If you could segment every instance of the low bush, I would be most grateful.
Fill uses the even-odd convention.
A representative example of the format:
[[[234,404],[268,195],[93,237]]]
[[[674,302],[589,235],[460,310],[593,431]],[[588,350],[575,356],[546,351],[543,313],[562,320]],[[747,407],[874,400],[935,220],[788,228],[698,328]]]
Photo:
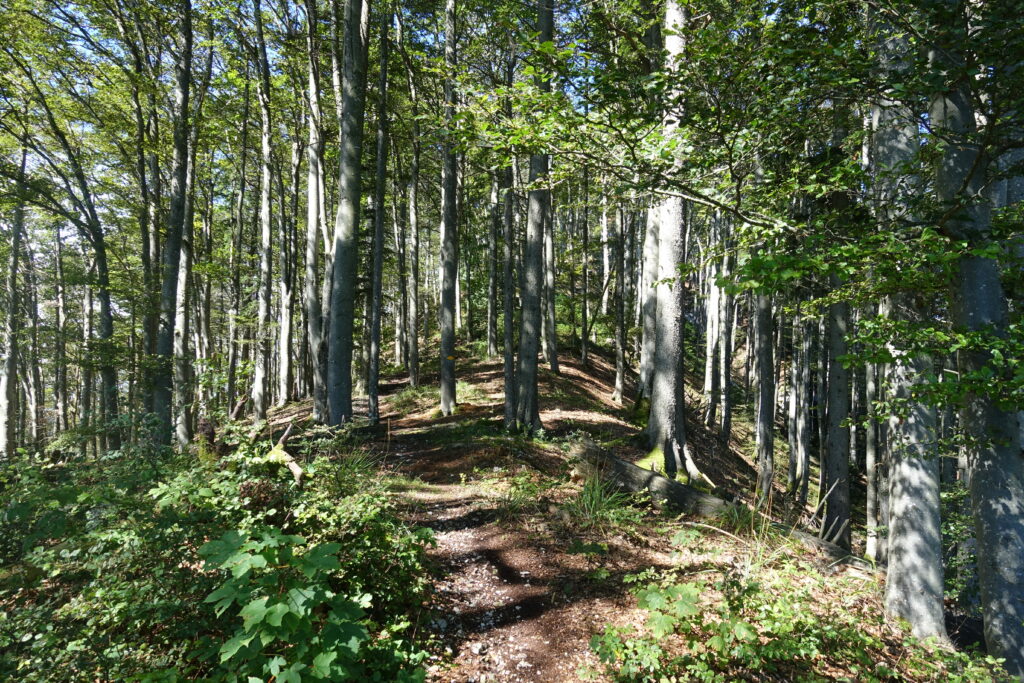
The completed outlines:
[[[168,680],[203,678],[210,680],[280,680],[357,678],[367,680],[416,679],[422,653],[409,636],[426,595],[425,547],[432,541],[429,531],[410,529],[397,518],[372,460],[364,457],[319,458],[305,468],[304,488],[297,486],[285,468],[268,455],[271,443],[241,444],[234,453],[213,463],[190,457],[163,458],[157,469],[120,454],[56,465],[24,460],[2,464],[0,478],[0,679],[29,681]]]

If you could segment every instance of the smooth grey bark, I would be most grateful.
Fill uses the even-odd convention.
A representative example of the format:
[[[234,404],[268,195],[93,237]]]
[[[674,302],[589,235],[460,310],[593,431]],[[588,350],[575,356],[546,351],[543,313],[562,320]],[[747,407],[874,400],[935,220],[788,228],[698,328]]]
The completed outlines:
[[[602,278],[606,283],[611,281],[613,268],[612,263],[612,253],[610,240],[608,210],[608,203],[606,194],[602,190],[601,199],[601,217],[600,221],[601,231],[602,263]],[[607,315],[608,311],[608,306],[609,288],[605,287],[602,292],[600,303],[600,311],[601,315]]]
[[[756,292],[754,296],[754,342],[756,350],[757,404],[756,457],[758,468],[757,494],[758,506],[765,505],[771,493],[774,467],[775,373],[773,347],[773,321],[771,295],[766,292]]]
[[[877,381],[878,365],[870,362],[865,369],[865,402],[866,406],[865,436],[866,522],[866,538],[865,557],[872,561],[877,561],[879,553],[878,549],[879,539],[878,482],[878,429],[875,403],[878,399]]]
[[[69,413],[68,372],[66,353],[67,320],[66,291],[63,257],[63,238],[61,233],[62,227],[59,222],[54,225],[54,258],[56,270],[56,280],[55,289],[56,305],[55,309],[56,325],[54,332],[55,373],[54,384],[55,431],[59,433],[70,428]]]
[[[927,382],[932,370],[930,358],[922,354],[889,347],[894,360],[890,365],[889,385],[899,412],[889,417],[890,450],[891,456],[889,541],[885,604],[887,611],[908,620],[915,636],[946,638],[943,605],[943,571],[939,503],[939,461],[937,449],[937,423],[935,407],[915,399],[915,386]],[[883,305],[888,316],[896,319],[919,320],[920,316],[911,310],[909,296],[890,296],[890,301]]]
[[[270,77],[262,15],[261,0],[254,0],[254,9],[257,43],[257,98],[260,110],[261,152],[260,196],[259,211],[260,237],[259,279],[257,289],[258,309],[256,325],[256,335],[255,364],[251,395],[254,417],[258,420],[265,419],[270,400],[268,395],[270,368],[270,315],[272,288],[272,241],[273,237],[271,208],[272,174],[272,150],[271,146],[272,122],[270,106]]]
[[[319,245],[318,234],[321,222],[321,207],[324,202],[320,194],[323,180],[323,164],[322,113],[320,101],[319,44],[317,36],[318,17],[317,10],[318,0],[306,0],[308,73],[307,97],[308,107],[307,172],[307,212],[305,242],[305,257],[303,291],[303,307],[305,312],[307,341],[310,357],[313,403],[313,420],[323,423],[330,417],[327,402],[325,365],[322,361],[326,351],[323,330],[323,317],[317,279]]]
[[[516,423],[519,428],[530,434],[541,428],[538,391],[538,357],[540,329],[542,324],[541,293],[543,274],[543,252],[544,224],[551,205],[550,189],[546,186],[548,181],[549,156],[538,152],[530,156],[527,225],[522,266],[521,305],[521,329],[520,333]],[[543,43],[552,41],[554,23],[553,0],[538,0],[538,42]],[[538,87],[545,92],[550,92],[550,81],[538,75]]]
[[[830,304],[828,311],[828,348],[831,361],[827,364],[828,382],[828,404],[826,414],[826,433],[824,459],[823,494],[826,498],[821,538],[848,550],[851,546],[851,537],[849,463],[849,427],[843,424],[849,414],[849,372],[838,359],[847,353],[847,336],[849,317],[849,306],[845,301]],[[838,279],[833,277],[833,287],[838,286]]]
[[[673,479],[681,469],[691,477],[697,474],[687,451],[685,416],[684,333],[685,287],[677,269],[684,262],[688,212],[684,199],[677,197],[666,197],[650,211],[658,228],[657,270],[653,273],[655,321],[653,355],[651,361],[651,395],[648,432],[650,447],[662,451],[666,476]],[[683,57],[687,12],[678,0],[667,0],[664,19],[666,47],[670,69]],[[679,127],[679,113],[668,108],[663,115],[663,127],[666,137],[671,137]]]
[[[345,0],[342,40],[341,109],[339,132],[340,161],[339,166],[338,203],[333,241],[334,245],[329,314],[328,397],[330,424],[337,426],[352,420],[352,369],[355,293],[358,263],[357,254],[361,188],[361,157],[366,90],[366,63],[367,59],[369,8],[365,0]]]
[[[191,355],[189,349],[190,323],[189,308],[193,292],[191,292],[191,280],[193,256],[193,234],[192,221],[193,215],[191,195],[194,184],[195,149],[190,143],[189,166],[186,183],[186,194],[190,196],[186,208],[180,256],[176,297],[174,334],[173,395],[174,442],[181,448],[190,443],[192,436],[192,405],[194,398],[191,384],[192,376]]]
[[[720,309],[718,330],[719,334],[718,345],[718,399],[720,404],[719,433],[723,443],[727,447],[731,436],[732,414],[732,367],[734,324],[734,295],[722,289],[719,296]],[[723,219],[723,240],[727,251],[723,257],[721,274],[723,278],[731,277],[733,261],[733,246],[731,238],[731,219]]]
[[[420,165],[419,101],[411,62],[405,48],[401,12],[396,15],[399,33],[397,44],[406,67],[406,79],[412,112],[411,133],[411,156],[409,178],[407,187],[409,280],[408,285],[407,337],[408,371],[410,386],[415,387],[419,385],[419,344],[420,296],[419,286],[420,272],[420,259],[418,213],[418,196]]]
[[[705,359],[703,396],[705,411],[703,418],[706,426],[710,427],[715,424],[719,400],[719,383],[722,375],[717,371],[717,365],[720,354],[719,346],[721,341],[721,306],[722,290],[717,284],[719,259],[710,259],[704,271],[704,278],[706,283],[705,350]],[[711,232],[709,236],[709,250],[718,239],[721,233],[721,217],[717,215],[711,220]]]
[[[248,138],[250,103],[250,92],[247,63],[245,74],[240,140],[240,159],[236,177],[237,189],[235,194],[229,259],[229,269],[231,273],[230,288],[230,301],[228,315],[228,359],[226,396],[229,410],[234,407],[237,391],[237,372],[240,348],[239,341],[239,319],[241,294],[240,269],[241,249],[245,215],[245,199],[248,153]]]
[[[43,405],[45,398],[45,392],[42,383],[39,331],[40,325],[38,294],[40,290],[35,259],[31,245],[27,243],[24,245],[25,273],[25,285],[23,293],[23,306],[27,320],[29,339],[27,353],[20,354],[23,367],[23,383],[27,400],[26,413],[27,429],[31,437],[29,442],[35,450],[41,448],[45,427],[43,416]]]
[[[94,375],[91,363],[85,363],[81,370],[80,393],[78,403],[78,425],[83,434],[80,440],[80,454],[83,458],[87,456],[91,444],[93,447],[93,455],[95,455],[95,439],[91,438],[91,433],[93,426],[93,407],[94,399],[93,395]],[[94,298],[92,286],[86,286],[83,296],[82,305],[82,343],[86,353],[91,353],[93,349],[94,325]],[[94,262],[89,269],[90,276],[96,271]]]
[[[407,232],[406,225],[408,208],[406,191],[398,179],[404,176],[401,167],[401,158],[396,148],[392,146],[394,154],[395,172],[392,179],[392,192],[396,202],[392,212],[393,235],[397,270],[397,299],[394,319],[395,325],[395,363],[408,369],[408,283]]]
[[[443,145],[442,158],[441,256],[441,297],[439,314],[440,334],[440,408],[443,415],[452,415],[456,402],[455,359],[455,338],[458,274],[457,158],[452,139],[446,138]],[[446,125],[450,129],[454,122],[456,98],[454,81],[456,64],[456,0],[446,0],[445,11],[445,63],[448,73],[444,84]]]
[[[172,367],[178,276],[187,200],[187,175],[188,171],[190,94],[192,81],[192,13],[191,0],[181,0],[178,4],[179,16],[176,40],[178,53],[174,69],[174,82],[172,102],[173,152],[169,193],[170,205],[162,254],[162,281],[153,383],[153,408],[160,425],[155,436],[158,443],[168,445],[172,435]]]
[[[182,0],[179,4],[180,13],[177,40],[178,53],[175,65],[172,118],[173,134],[173,154],[169,194],[170,204],[162,253],[162,282],[156,348],[156,358],[153,379],[153,411],[157,416],[160,426],[155,437],[158,443],[170,444],[172,429],[172,367],[178,276],[187,199],[186,185],[187,181],[189,126],[189,103],[191,84],[192,36],[190,0]]]
[[[995,398],[982,389],[968,392],[960,406],[960,419],[966,442],[967,468],[977,546],[977,566],[986,643],[989,655],[1006,658],[1005,667],[1014,676],[1024,676],[1024,470],[1016,412],[1003,408]],[[1008,327],[1008,311],[997,260],[976,254],[990,243],[991,213],[983,194],[987,178],[988,157],[977,141],[970,77],[962,70],[967,61],[962,16],[956,16],[957,27],[949,27],[931,53],[931,69],[943,80],[951,70],[957,79],[933,97],[928,115],[938,138],[940,158],[935,171],[935,192],[944,209],[939,227],[943,234],[966,242],[968,249],[956,262],[956,273],[950,293],[950,306],[955,327],[965,332],[980,332],[1004,338]],[[970,376],[991,366],[991,353],[984,349],[959,351],[960,376]]]
[[[656,305],[655,342],[651,371],[651,397],[649,419],[649,435],[651,447],[662,451],[666,475],[673,479],[680,470],[688,473],[686,445],[683,335],[684,325],[685,289],[678,275],[678,266],[682,261],[686,211],[684,201],[679,198],[665,198],[657,208],[659,229],[658,267],[655,291],[657,298]],[[681,22],[682,18],[677,2],[671,2],[667,22],[670,27]],[[671,35],[665,41],[670,44],[674,41]]]
[[[418,121],[413,123],[414,135],[408,192],[409,275],[408,342],[408,361],[410,386],[419,386],[419,324],[420,316],[419,309],[420,295],[419,291],[420,265],[419,233],[417,208],[418,200],[419,162]]]
[[[583,195],[581,211],[580,228],[582,235],[582,287],[581,298],[582,302],[581,311],[581,362],[586,366],[588,359],[588,348],[590,332],[589,320],[590,278],[590,229],[589,216],[590,212],[589,201],[589,168],[585,168],[583,174]]]
[[[368,414],[370,425],[379,423],[379,369],[380,361],[384,241],[385,198],[388,148],[388,119],[387,104],[389,33],[392,16],[390,11],[381,12],[379,58],[378,99],[375,182],[374,195],[374,218],[372,279],[371,288],[371,313],[368,374]]]
[[[545,333],[545,354],[551,371],[556,374],[560,374],[557,352],[556,301],[556,262],[554,244],[555,223],[551,206],[549,204],[545,217],[544,240],[544,289],[546,293],[545,300],[544,325]]]
[[[656,329],[657,293],[655,285],[658,279],[659,262],[658,257],[659,252],[660,212],[655,206],[646,212],[642,267],[642,277],[639,298],[641,302],[642,336],[637,400],[650,398],[652,389],[653,365],[653,358],[656,346]]]
[[[797,509],[802,510],[806,503],[808,497],[812,435],[811,402],[812,394],[811,358],[814,341],[817,331],[817,322],[802,313],[798,313],[793,322],[794,351],[792,396],[795,452],[791,455],[789,479],[789,492],[794,498]]]
[[[19,263],[25,220],[25,172],[28,152],[23,148],[18,172],[17,189],[18,196],[14,206],[7,278],[5,283],[6,295],[8,303],[3,322],[3,356],[0,360],[0,454],[9,460],[15,456],[17,445],[18,385],[17,371],[19,339],[19,320],[17,303],[20,295],[18,284]]]
[[[299,186],[303,153],[300,140],[301,119],[299,119],[291,144],[291,159],[289,177],[290,192],[286,194],[282,169],[278,174],[278,181],[280,204],[280,224],[282,232],[278,286],[278,358],[276,403],[281,406],[296,397],[296,386],[294,366],[296,355],[293,346],[293,324],[298,258],[298,238],[297,231],[300,200]]]
[[[615,276],[614,308],[615,330],[615,376],[612,400],[617,403],[622,404],[624,400],[625,386],[625,359],[626,331],[625,304],[628,275],[626,271],[626,210],[620,207],[617,213],[617,232],[613,244],[613,265]]]
[[[515,257],[514,210],[512,189],[513,179],[512,167],[508,166],[498,170],[498,181],[502,204],[503,272],[503,370],[505,395],[504,406],[504,425],[507,430],[515,427],[517,411],[517,393],[514,339],[514,303],[516,282],[514,264]],[[511,78],[512,70],[510,61],[507,73]]]
[[[487,239],[488,295],[487,299],[486,340],[486,354],[488,358],[495,356],[497,352],[498,263],[498,237],[500,233],[502,214],[502,206],[500,198],[498,174],[494,171],[491,175],[490,206],[490,221]]]

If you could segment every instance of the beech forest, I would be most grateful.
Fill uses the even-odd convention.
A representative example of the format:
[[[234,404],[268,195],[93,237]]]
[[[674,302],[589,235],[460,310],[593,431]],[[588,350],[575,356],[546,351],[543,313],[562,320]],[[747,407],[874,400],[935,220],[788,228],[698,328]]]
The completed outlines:
[[[14,681],[474,682],[1024,681],[1024,0],[0,0],[0,679]]]

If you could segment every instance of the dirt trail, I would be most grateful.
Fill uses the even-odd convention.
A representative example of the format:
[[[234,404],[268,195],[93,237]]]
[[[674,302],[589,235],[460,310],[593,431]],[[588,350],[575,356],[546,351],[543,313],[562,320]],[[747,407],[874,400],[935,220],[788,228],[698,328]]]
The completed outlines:
[[[529,512],[509,517],[501,488],[514,473],[542,471],[568,481],[569,473],[560,449],[539,445],[518,451],[502,444],[500,426],[502,403],[500,365],[483,363],[467,368],[460,376],[472,389],[454,417],[440,418],[432,408],[401,415],[385,400],[386,448],[392,463],[415,483],[401,493],[409,521],[434,529],[438,546],[429,553],[434,562],[432,620],[428,627],[441,643],[438,656],[429,666],[428,681],[575,681],[583,668],[596,668],[598,661],[589,649],[589,639],[607,624],[640,620],[633,598],[625,591],[620,577],[654,566],[667,566],[671,560],[665,539],[607,538],[608,554],[597,560],[566,552],[571,543],[559,523],[559,500],[528,501]],[[636,431],[620,408],[609,400],[613,370],[600,358],[587,371],[571,359],[564,359],[561,377],[542,373],[542,394],[546,399],[541,417],[548,438],[581,430],[624,440]],[[403,384],[397,381],[386,389],[393,395]]]

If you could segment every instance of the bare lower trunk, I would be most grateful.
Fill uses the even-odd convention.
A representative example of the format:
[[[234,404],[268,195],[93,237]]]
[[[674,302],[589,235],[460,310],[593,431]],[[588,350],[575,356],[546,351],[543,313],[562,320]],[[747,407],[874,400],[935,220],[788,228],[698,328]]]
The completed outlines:
[[[637,395],[638,399],[650,398],[651,393],[653,358],[657,342],[656,331],[657,292],[655,287],[658,277],[659,232],[660,228],[659,222],[660,210],[653,206],[646,214],[646,225],[643,251],[642,280],[638,296],[641,302],[642,335],[640,369]]]
[[[376,175],[375,173],[373,255],[371,294],[371,317],[369,347],[368,390],[368,416],[371,426],[379,422],[379,373],[381,337],[384,223],[385,215],[384,202],[386,185],[388,133],[386,104],[387,92],[387,70],[389,46],[390,12],[383,12],[381,16],[379,53],[380,57],[378,89],[379,107],[377,115]]]
[[[3,356],[0,360],[0,455],[9,460],[15,456],[18,443],[16,427],[18,411],[17,371],[18,359],[18,339],[19,321],[17,304],[19,297],[18,276],[22,237],[24,230],[24,200],[19,198],[15,205],[14,210],[6,287],[6,294],[8,303],[3,322]],[[21,156],[18,188],[20,197],[24,197],[25,186],[24,177],[27,155],[23,149]]]
[[[886,611],[908,620],[916,637],[946,637],[943,606],[943,567],[939,509],[939,460],[937,450],[937,424],[935,407],[914,400],[914,385],[926,382],[931,372],[931,361],[926,355],[889,348],[895,359],[890,366],[889,384],[900,413],[889,418],[891,451],[889,545],[885,599]],[[887,312],[892,318],[919,319],[918,315],[906,312],[910,305],[905,297],[893,297]]]
[[[440,408],[443,415],[453,414],[456,402],[455,363],[455,341],[458,267],[457,184],[457,159],[452,140],[446,139],[443,152],[442,179],[441,271],[440,334]],[[453,72],[455,68],[456,26],[456,13],[455,0],[447,0],[445,12],[445,64]],[[453,124],[455,112],[455,85],[451,74],[445,82],[445,117],[449,127]]]
[[[759,505],[763,505],[769,498],[772,489],[774,462],[775,371],[772,345],[773,341],[771,295],[765,292],[759,292],[754,295],[754,337],[756,350],[757,402],[757,418],[756,445],[758,469],[758,479],[757,488]]]
[[[544,225],[551,206],[550,190],[544,186],[548,179],[549,157],[545,154],[533,154],[530,159],[530,184],[526,238],[522,266],[520,270],[522,274],[521,298],[522,304],[519,357],[516,422],[519,428],[531,433],[541,428],[539,413],[538,380],[538,351],[542,315],[540,298],[543,274],[543,251]],[[553,34],[554,16],[552,0],[538,0],[538,39],[541,43],[551,41]],[[550,81],[540,79],[539,86],[544,91],[550,91]]]
[[[833,303],[829,308],[828,329],[828,344],[831,361],[828,365],[828,396],[825,456],[822,465],[825,473],[823,495],[827,496],[822,532],[822,538],[848,550],[851,546],[849,462],[849,427],[844,424],[849,414],[849,372],[839,359],[847,353],[847,343],[846,339],[850,308],[846,302]],[[838,280],[833,279],[833,286],[838,285]]]
[[[554,242],[555,223],[550,205],[545,216],[544,243],[544,288],[546,293],[545,304],[544,323],[547,361],[552,372],[559,374],[559,368],[557,352],[556,299],[557,291],[555,286],[556,280],[556,264]]]
[[[349,422],[352,417],[352,366],[357,268],[357,237],[360,209],[361,181],[361,156],[366,87],[367,38],[369,7],[363,0],[346,0],[344,12],[341,88],[341,117],[339,129],[340,143],[338,206],[335,225],[329,316],[328,385],[328,399],[331,425],[338,425]]]

